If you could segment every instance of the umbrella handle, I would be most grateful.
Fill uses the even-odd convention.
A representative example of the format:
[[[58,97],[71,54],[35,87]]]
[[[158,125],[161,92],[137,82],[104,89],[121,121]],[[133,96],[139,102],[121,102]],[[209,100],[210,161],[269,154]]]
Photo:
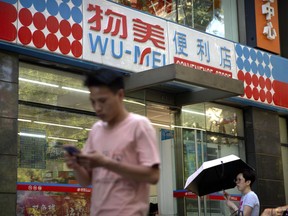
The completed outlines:
[[[222,160],[221,163],[222,167],[221,178],[225,177],[224,176],[224,164]]]

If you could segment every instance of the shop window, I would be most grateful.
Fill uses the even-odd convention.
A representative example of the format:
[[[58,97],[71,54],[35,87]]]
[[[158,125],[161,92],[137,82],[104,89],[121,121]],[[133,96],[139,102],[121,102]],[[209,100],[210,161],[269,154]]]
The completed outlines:
[[[73,171],[68,169],[64,161],[64,152],[62,148],[64,144],[71,144],[81,149],[86,140],[91,127],[97,120],[89,100],[89,93],[87,88],[83,87],[84,76],[80,74],[69,73],[64,71],[29,64],[21,62],[19,69],[19,94],[18,117],[18,144],[17,197],[17,215],[89,215],[91,188],[81,188],[76,180]],[[129,111],[144,115],[146,114],[146,106],[143,101],[130,98],[125,98],[125,105]]]
[[[207,130],[207,131],[224,134],[243,137],[244,135],[243,115],[241,110],[233,107],[230,107],[218,104],[210,103],[203,104],[199,104],[186,106],[182,108],[182,118],[183,126],[190,127]]]
[[[236,42],[238,41],[237,9],[236,0],[167,0],[115,0],[113,1],[139,10],[140,10],[165,19],[194,28],[194,29],[205,32],[225,38],[232,40]]]
[[[211,160],[232,154],[236,155],[245,160],[244,130],[243,127],[243,115],[241,110],[236,108],[208,102],[210,103],[203,103],[185,106],[181,110],[182,129],[181,129],[183,144],[184,177],[185,180],[197,170],[202,164],[205,161]],[[201,212],[204,212],[203,206],[206,206],[206,210],[213,214],[220,214],[224,215],[228,214],[227,209],[222,202],[208,198],[206,201],[201,200]],[[198,213],[199,208],[197,199],[185,198],[186,208],[187,215],[193,215]],[[231,194],[239,194],[236,188],[227,190]],[[216,196],[223,197],[221,193],[215,193]]]

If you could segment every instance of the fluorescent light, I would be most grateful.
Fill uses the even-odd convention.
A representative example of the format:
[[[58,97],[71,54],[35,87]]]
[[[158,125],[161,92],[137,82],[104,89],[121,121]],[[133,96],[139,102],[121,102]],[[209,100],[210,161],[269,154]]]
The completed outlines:
[[[63,127],[67,128],[78,129],[82,130],[84,128],[80,127],[79,127],[67,125],[58,124],[45,122],[35,121],[34,122],[34,123],[47,125],[54,126]]]
[[[32,122],[32,120],[23,119],[19,119],[18,117],[18,121],[25,122]]]
[[[51,87],[55,87],[57,88],[60,86],[58,85],[52,84],[44,82],[42,82],[34,80],[27,79],[19,77],[20,82],[21,81],[37,84]]]
[[[130,100],[125,99],[122,101],[129,103],[135,104],[143,106],[147,106],[143,103],[142,103]]]
[[[86,90],[78,89],[75,88],[62,86],[61,88],[67,90],[78,92],[83,93],[89,94],[90,92]]]
[[[85,128],[85,130],[90,131],[92,130],[89,128]]]
[[[17,133],[21,136],[31,137],[40,138],[46,138],[46,135],[36,134],[31,133],[19,132],[21,133]]]
[[[160,124],[151,122],[153,123],[150,124],[157,126],[169,128],[171,128],[171,126],[170,125]]]
[[[172,128],[175,128],[188,129],[194,130],[205,131],[203,132],[207,131],[204,129],[192,127],[181,126],[171,125]]]
[[[67,141],[74,142],[78,142],[78,140],[72,139],[63,138],[57,137],[51,137],[51,136],[47,138],[57,140]]]
[[[180,111],[193,114],[201,115],[205,116],[205,113],[193,111],[191,110],[183,109]]]

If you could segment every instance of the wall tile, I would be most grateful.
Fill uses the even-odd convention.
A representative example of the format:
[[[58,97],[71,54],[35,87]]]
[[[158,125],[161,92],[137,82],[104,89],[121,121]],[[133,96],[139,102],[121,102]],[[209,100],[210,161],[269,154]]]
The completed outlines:
[[[258,178],[270,180],[281,181],[283,181],[283,167],[282,163],[281,156],[275,157],[277,156],[265,155],[261,155],[257,154],[256,157],[257,168]]]
[[[17,126],[17,119],[13,119],[3,118],[0,117],[0,150],[1,154],[17,155],[17,133],[18,129]]]
[[[16,205],[15,207],[16,199],[16,194],[7,194],[3,193],[1,194],[0,195],[0,215],[5,216],[9,216],[16,215]]]
[[[13,118],[17,118],[18,114],[18,85],[16,84],[0,81],[0,116],[4,117]]]
[[[280,156],[281,154],[281,148],[279,131],[277,132],[273,131],[269,132],[266,130],[267,131],[256,129],[255,128],[254,133],[255,151],[260,154],[267,154],[276,156]]]
[[[0,177],[1,175],[0,182],[0,193],[16,193],[17,174],[16,169],[17,171],[17,156],[12,156],[0,155]]]
[[[13,82],[18,83],[18,58],[16,58],[16,56],[6,53],[1,53],[0,51],[0,80],[8,82]]]
[[[279,204],[283,203],[284,205],[285,201],[285,193],[282,191],[284,187],[284,183],[280,181],[266,180],[259,180],[259,188],[265,188],[265,190],[260,190],[257,192],[258,198],[259,196],[260,205],[262,208],[263,210],[263,206],[279,206]]]

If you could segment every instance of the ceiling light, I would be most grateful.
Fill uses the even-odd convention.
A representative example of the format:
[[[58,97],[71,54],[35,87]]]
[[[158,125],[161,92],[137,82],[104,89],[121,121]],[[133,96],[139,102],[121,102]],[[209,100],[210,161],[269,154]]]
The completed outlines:
[[[46,136],[46,135],[39,134],[35,134],[31,133],[20,132],[19,134],[18,132],[18,135],[23,136],[29,137],[40,138],[44,138],[45,140]]]
[[[19,119],[18,117],[18,121],[25,122],[32,122],[32,120],[23,119]]]
[[[143,106],[147,106],[143,103],[142,103],[130,100],[125,99],[122,101],[129,103],[135,104]]]
[[[205,116],[205,114],[201,112],[194,111],[185,109],[180,110],[183,112],[194,114],[201,115]]]
[[[78,140],[72,139],[62,138],[58,137],[54,137],[51,136],[47,138],[49,139],[60,140],[64,141],[77,142],[78,142]]]
[[[171,126],[169,125],[161,124],[155,123],[151,123],[152,125],[157,126],[169,128],[171,128]]]
[[[86,90],[78,89],[75,88],[62,86],[61,88],[67,90],[78,92],[83,93],[89,94],[90,92]]]
[[[58,124],[45,122],[35,121],[34,122],[34,123],[47,125],[54,126],[63,127],[67,128],[78,129],[82,130],[84,128],[80,127],[79,127],[67,125]]]
[[[58,88],[59,86],[60,85],[50,84],[51,83],[42,82],[34,80],[27,79],[19,77],[19,80],[22,81],[31,83],[41,85],[52,87],[54,87]]]

